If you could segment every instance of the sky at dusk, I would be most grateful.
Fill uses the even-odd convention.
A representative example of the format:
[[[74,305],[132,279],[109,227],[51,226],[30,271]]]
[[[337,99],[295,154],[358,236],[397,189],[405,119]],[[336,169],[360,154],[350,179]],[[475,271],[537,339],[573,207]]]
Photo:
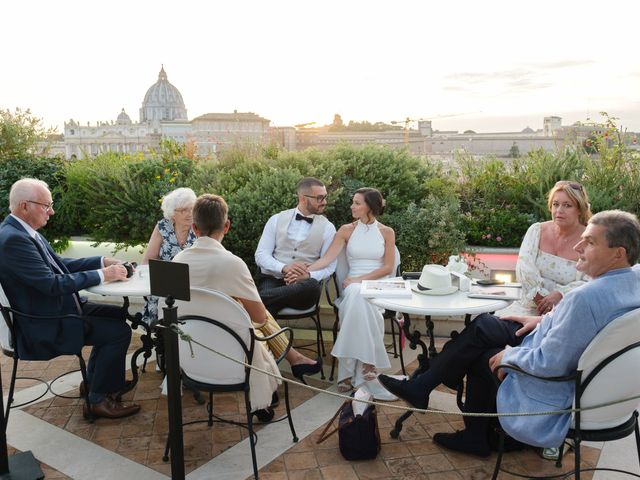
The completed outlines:
[[[640,17],[640,2],[552,1],[359,1],[181,1],[113,0],[109,2],[20,0],[1,2],[0,108],[28,108],[48,126],[61,127],[70,117],[82,123],[114,120],[123,107],[135,122],[146,91],[155,82],[162,63],[171,83],[181,91],[190,119],[209,112],[252,111],[270,120],[275,127],[312,122],[328,124],[338,112],[345,121],[400,121],[406,119],[432,119],[435,130],[516,131],[526,127],[541,128],[543,116],[561,115],[564,124],[598,118],[601,110],[620,118],[619,123],[631,131],[640,131],[640,67],[637,34]]]

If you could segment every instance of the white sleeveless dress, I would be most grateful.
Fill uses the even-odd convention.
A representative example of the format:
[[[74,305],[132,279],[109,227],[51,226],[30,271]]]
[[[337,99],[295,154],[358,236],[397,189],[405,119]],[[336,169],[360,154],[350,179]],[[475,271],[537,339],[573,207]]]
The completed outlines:
[[[391,366],[384,344],[384,321],[381,310],[370,303],[360,294],[361,283],[352,283],[342,292],[339,313],[340,330],[336,341],[331,354],[340,359],[338,382],[351,376],[354,385],[358,386],[362,381],[361,377],[362,363],[372,364],[379,369],[390,368]],[[358,222],[347,244],[346,249],[350,277],[366,274],[382,266],[384,257],[385,243],[376,220],[373,224],[367,225]]]

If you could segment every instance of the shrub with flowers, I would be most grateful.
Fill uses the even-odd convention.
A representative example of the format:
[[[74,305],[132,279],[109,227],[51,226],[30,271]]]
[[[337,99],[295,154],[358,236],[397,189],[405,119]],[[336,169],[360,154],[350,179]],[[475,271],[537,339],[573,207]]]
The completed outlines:
[[[519,246],[521,241],[529,226],[536,221],[535,215],[519,212],[511,205],[507,204],[499,208],[486,206],[482,208],[475,208],[463,214],[463,229],[466,233],[467,243],[471,245],[484,246],[507,247]]]

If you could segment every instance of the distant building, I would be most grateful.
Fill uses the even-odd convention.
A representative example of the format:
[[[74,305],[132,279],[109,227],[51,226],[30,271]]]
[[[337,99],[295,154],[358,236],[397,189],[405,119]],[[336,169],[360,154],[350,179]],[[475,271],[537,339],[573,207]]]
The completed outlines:
[[[270,121],[251,112],[241,113],[235,111],[231,113],[210,113],[194,118],[191,123],[191,131],[197,146],[198,155],[206,157],[232,146],[253,145],[264,145],[269,143],[270,135],[269,127]]]
[[[140,123],[134,123],[123,108],[115,122],[98,122],[94,125],[82,125],[72,119],[64,124],[65,157],[69,159],[95,155],[109,151],[121,153],[141,153],[146,154],[159,147],[162,138],[171,138],[184,143],[189,136],[191,127],[187,117],[187,112],[181,95],[177,88],[168,81],[166,73],[162,66],[157,81],[147,91],[140,109]]]
[[[56,141],[51,150],[57,152],[64,150],[65,158],[81,158],[109,151],[123,153],[148,153],[158,148],[163,138],[169,138],[181,143],[194,142],[197,154],[202,157],[211,157],[228,148],[235,146],[275,144],[286,150],[295,151],[311,148],[326,150],[341,144],[360,145],[372,144],[407,150],[414,154],[451,159],[457,152],[475,156],[494,155],[498,157],[506,157],[539,149],[554,150],[570,144],[579,144],[595,133],[601,133],[596,126],[577,123],[570,126],[563,126],[561,116],[544,116],[542,128],[537,130],[528,127],[518,132],[477,133],[470,130],[463,132],[434,130],[430,120],[417,121],[417,128],[409,128],[412,123],[408,118],[403,127],[381,124],[356,125],[362,132],[344,125],[339,115],[333,120],[335,124],[311,129],[308,124],[296,126],[270,127],[270,121],[252,112],[208,113],[189,121],[181,92],[168,81],[167,74],[162,66],[157,81],[146,92],[139,112],[140,122],[135,124],[123,108],[115,120],[83,125],[73,119],[64,124],[64,142]],[[637,139],[635,135],[628,141],[637,149]]]
[[[296,130],[296,145],[298,150],[311,147],[323,149],[342,143],[362,145],[368,143],[388,146],[392,148],[406,148],[413,153],[448,159],[459,153],[475,156],[493,155],[499,157],[509,157],[515,152],[521,155],[538,149],[555,150],[571,144],[580,144],[592,134],[603,132],[596,126],[577,123],[570,126],[563,126],[561,117],[552,116],[543,118],[543,128],[537,130],[527,127],[519,132],[502,132],[482,133],[433,130],[431,120],[418,121],[418,129],[393,130],[380,132],[330,132],[327,128]]]
[[[64,154],[67,159],[94,156],[103,152],[134,153],[148,154],[159,147],[162,139],[167,138],[183,143],[193,140],[196,144],[198,155],[209,156],[233,145],[254,144],[267,144],[271,139],[269,127],[270,121],[252,113],[209,113],[189,121],[181,92],[169,82],[163,66],[159,73],[157,82],[146,91],[140,110],[140,123],[134,123],[123,108],[116,120],[83,125],[72,119],[64,124]]]
[[[484,155],[509,156],[515,144],[521,154],[541,148],[548,150],[556,148],[564,142],[564,127],[560,127],[561,118],[557,117],[547,117],[558,120],[551,123],[554,130],[552,135],[544,135],[542,130],[535,131],[529,127],[520,132],[482,133],[433,130],[431,121],[425,120],[419,121],[416,129],[411,129],[380,131],[330,131],[329,127],[313,128],[303,128],[295,130],[294,150],[303,150],[307,148],[330,149],[342,143],[354,145],[376,144],[398,149],[406,148],[412,153],[420,155],[430,155],[450,157],[457,153],[462,152],[474,155]]]

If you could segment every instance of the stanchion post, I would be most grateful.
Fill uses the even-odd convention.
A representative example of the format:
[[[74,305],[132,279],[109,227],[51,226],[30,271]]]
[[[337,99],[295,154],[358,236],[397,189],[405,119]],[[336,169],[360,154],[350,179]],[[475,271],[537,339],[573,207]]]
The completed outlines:
[[[6,427],[5,421],[4,402],[3,395],[0,394],[0,413],[1,417],[0,424],[1,422],[0,429],[0,478],[4,476],[9,473],[8,456],[7,446],[6,439]],[[2,392],[2,382],[1,371],[0,374],[0,392]]]
[[[10,457],[8,455],[5,418],[4,401],[2,393],[2,378],[0,372],[0,480],[9,480],[13,479],[28,480],[39,480],[45,477],[37,461],[31,451],[27,451],[15,454]]]
[[[177,324],[177,308],[174,304],[174,297],[168,296],[165,302],[167,306],[163,308],[164,315],[163,322],[165,329],[164,333],[165,359],[168,400],[168,413],[170,442],[171,474],[172,480],[185,480],[183,435],[182,424],[181,388],[178,344],[178,337],[171,327]]]

